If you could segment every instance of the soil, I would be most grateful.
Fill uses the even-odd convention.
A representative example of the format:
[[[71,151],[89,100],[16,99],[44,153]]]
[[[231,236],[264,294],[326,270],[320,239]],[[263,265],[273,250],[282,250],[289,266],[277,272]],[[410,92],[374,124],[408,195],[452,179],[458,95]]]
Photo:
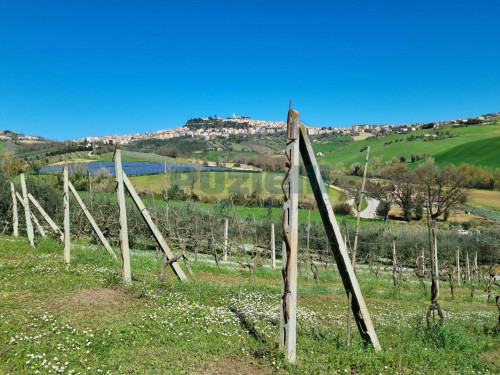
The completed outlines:
[[[227,356],[222,358],[220,362],[213,362],[204,364],[202,368],[194,372],[207,375],[246,375],[248,374],[263,375],[272,374],[272,369],[261,366],[257,364],[251,363],[251,358],[249,357],[247,361],[243,361],[240,357]]]

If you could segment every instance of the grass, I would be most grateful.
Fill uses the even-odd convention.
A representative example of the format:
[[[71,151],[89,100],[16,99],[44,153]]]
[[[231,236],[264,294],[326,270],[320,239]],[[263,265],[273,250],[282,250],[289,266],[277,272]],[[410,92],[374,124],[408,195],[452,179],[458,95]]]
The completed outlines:
[[[491,167],[500,167],[500,148],[493,149],[497,141],[486,142],[487,140],[500,137],[500,122],[495,122],[490,125],[483,125],[444,129],[449,131],[457,137],[431,141],[419,139],[408,142],[406,138],[411,135],[420,135],[433,132],[428,130],[421,130],[405,134],[397,134],[379,138],[373,138],[356,142],[336,149],[320,159],[320,163],[326,163],[333,167],[348,167],[355,162],[364,163],[365,152],[359,152],[362,148],[370,146],[370,160],[373,164],[375,157],[384,162],[389,161],[396,157],[405,156],[406,160],[410,160],[412,154],[430,153],[443,163],[449,163],[458,164],[462,161],[470,160]],[[489,152],[482,156],[482,150],[473,148],[474,144],[469,144],[478,141],[483,141]],[[465,147],[466,155],[456,151],[461,147]],[[383,145],[388,142],[393,142],[388,145]]]
[[[484,208],[496,210],[496,211],[500,211],[500,191],[496,191],[475,189],[469,189],[469,200],[467,204]]]
[[[82,243],[73,246],[71,264],[67,267],[62,260],[62,246],[50,239],[39,240],[36,249],[31,249],[24,238],[0,237],[0,373],[32,374],[37,373],[183,374],[346,374],[482,374],[499,372],[500,341],[496,327],[497,313],[494,303],[485,301],[478,291],[474,300],[470,300],[468,286],[457,287],[456,297],[451,298],[447,284],[442,282],[440,302],[447,315],[443,326],[428,330],[423,319],[431,297],[421,290],[417,282],[401,282],[397,289],[392,286],[389,273],[383,273],[378,281],[363,264],[358,267],[358,279],[383,349],[380,354],[364,346],[354,325],[352,346],[345,345],[346,298],[344,288],[335,272],[320,267],[318,285],[303,271],[298,278],[298,310],[297,365],[288,364],[278,346],[278,322],[281,287],[281,269],[270,270],[268,259],[256,272],[256,281],[248,284],[248,271],[231,262],[216,266],[206,255],[190,263],[198,280],[180,284],[169,269],[165,283],[158,282],[161,259],[151,252],[132,251],[133,286],[125,288],[121,285],[120,265],[112,261],[106,254]]]
[[[158,162],[165,163],[163,162],[172,163],[185,163],[184,159],[177,159],[159,155],[157,154],[124,150],[123,149],[121,153],[122,157],[122,161],[141,161]],[[99,161],[105,161],[109,162],[113,161],[113,157],[114,153],[112,152],[100,154]]]
[[[435,155],[435,161],[437,165],[442,166],[452,164],[458,165],[463,162],[478,166],[489,168],[496,168],[500,167],[500,136],[484,139],[483,139],[459,145]]]
[[[268,197],[272,196],[282,198],[281,183],[283,179],[283,173],[265,172],[229,171],[209,171],[201,173],[201,190],[203,196],[208,196],[219,199],[227,198],[230,193],[240,193],[251,194],[254,192],[258,193],[261,197]],[[131,176],[130,180],[136,187],[150,189],[156,193],[160,193],[164,188],[164,175],[158,174],[156,175]],[[193,174],[189,172],[187,173],[169,173],[167,179],[169,187],[176,185],[185,190],[190,191],[193,178]],[[306,179],[300,179],[299,194],[302,194],[308,198],[313,199],[313,195],[312,190]],[[328,194],[332,202],[336,202],[340,200],[342,194],[337,190],[327,187]],[[194,192],[199,195],[200,188],[200,184],[196,182]]]
[[[5,143],[4,141],[0,141],[0,151],[4,150],[5,148]]]
[[[228,161],[233,161],[233,158],[238,155],[244,155],[249,158],[258,156],[260,155],[256,153],[246,152],[236,152],[214,151],[210,151],[204,156],[204,160],[210,161],[212,162],[216,162],[219,158],[226,157]]]

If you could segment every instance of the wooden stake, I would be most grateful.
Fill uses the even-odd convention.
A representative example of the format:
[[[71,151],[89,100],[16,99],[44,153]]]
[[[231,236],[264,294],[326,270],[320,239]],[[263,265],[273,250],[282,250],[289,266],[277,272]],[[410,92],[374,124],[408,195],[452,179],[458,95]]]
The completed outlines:
[[[34,240],[34,233],[33,226],[31,220],[31,216],[26,186],[24,175],[25,174],[21,173],[20,178],[21,178],[22,200],[25,212],[26,228],[29,242],[32,247],[35,247]]]
[[[115,163],[115,170],[117,186],[117,197],[119,212],[120,236],[120,244],[122,259],[122,271],[124,284],[129,286],[132,282],[130,263],[130,259],[128,235],[127,217],[126,212],[125,196],[121,158],[121,150],[117,148],[114,155]]]
[[[474,273],[478,279],[479,280],[478,263],[478,254],[479,253],[475,252],[474,265]]]
[[[439,270],[438,261],[437,240],[436,229],[433,225],[431,232],[434,246],[433,247],[434,254],[433,255],[433,272],[436,278],[436,297],[435,299],[437,300],[439,296]]]
[[[63,169],[64,183],[64,193],[63,197],[64,215],[64,258],[66,263],[69,264],[70,262],[70,219],[69,196],[69,187],[68,166],[64,165]]]
[[[225,224],[224,241],[223,260],[223,261],[227,261],[228,243],[228,218],[225,218]]]
[[[65,240],[64,239],[64,235],[62,231],[60,229],[50,217],[38,202],[32,195],[33,194],[29,193],[28,197],[33,204],[38,210],[42,216],[46,221],[55,233],[57,234],[61,241]]]
[[[354,272],[356,267],[356,254],[358,242],[359,235],[360,219],[360,215],[362,206],[362,202],[364,193],[365,185],[367,170],[370,148],[368,145],[364,168],[363,179],[361,189],[358,195],[359,200],[357,210],[357,216],[354,242],[352,256],[352,265]]]
[[[45,230],[44,230],[42,225],[41,225],[36,217],[30,209],[30,217],[33,223],[35,223],[35,225],[42,237],[46,237],[46,235]],[[19,201],[24,208],[25,208],[24,200],[18,192],[16,192],[16,195]]]
[[[275,232],[274,223],[271,223],[271,268],[274,270],[276,266],[275,244]]]
[[[471,280],[470,266],[469,259],[469,254],[470,253],[466,252],[466,269],[468,280],[469,283]]]
[[[310,235],[310,216],[311,212],[312,211],[308,210],[308,219],[307,234],[306,253],[306,267],[307,283],[308,287],[309,285],[309,270],[308,263],[310,259],[309,258]]]
[[[422,274],[424,277],[425,273],[425,251],[426,250],[422,249]]]
[[[177,261],[173,260],[175,257],[158,228],[154,223],[149,212],[143,203],[132,184],[125,173],[122,170],[122,180],[130,194],[133,200],[153,234],[155,239],[157,243],[165,254],[168,261],[171,261],[170,265],[175,273],[181,281],[186,281],[187,278]]]
[[[71,182],[69,182],[69,187],[72,193],[80,207],[90,223],[94,231],[97,235],[103,245],[108,252],[113,258],[113,259],[117,260],[117,256],[112,249],[109,243],[106,239],[89,211]]]
[[[15,194],[15,190],[13,182],[10,183],[11,189],[11,193],[13,212],[13,235],[18,238],[18,224],[19,226],[18,219],[18,215],[17,202]]]
[[[460,249],[457,245],[456,257],[457,269],[457,281],[459,287],[461,283],[460,270]]]
[[[346,290],[352,292],[352,309],[361,337],[366,341],[371,343],[376,351],[382,350],[373,325],[350,260],[338,224],[334,215],[330,201],[324,185],[318,165],[308,137],[306,128],[302,125],[300,127],[300,149],[303,161],[309,178],[328,238],[332,248],[339,272]]]
[[[296,321],[297,287],[297,259],[298,237],[298,199],[299,177],[299,113],[291,108],[288,113],[287,130],[287,146],[285,152],[287,159],[287,170],[283,184],[285,196],[284,207],[283,231],[284,235],[282,262],[282,291],[280,311],[280,348],[286,348],[288,362],[295,363],[296,359]]]

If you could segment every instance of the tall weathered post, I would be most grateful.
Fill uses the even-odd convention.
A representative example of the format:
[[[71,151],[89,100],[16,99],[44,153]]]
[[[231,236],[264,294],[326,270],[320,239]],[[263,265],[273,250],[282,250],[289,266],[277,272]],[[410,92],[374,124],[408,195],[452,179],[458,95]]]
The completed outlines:
[[[122,259],[122,269],[124,284],[129,285],[132,283],[129,248],[128,233],[127,218],[126,211],[125,196],[121,158],[121,150],[117,146],[114,156],[117,187],[117,198],[119,210],[120,240],[120,244]]]
[[[280,311],[280,348],[285,348],[287,355],[288,361],[292,363],[296,362],[296,320],[297,286],[297,258],[298,236],[298,198],[299,176],[299,113],[291,108],[288,113],[287,126],[287,143],[285,154],[287,159],[286,166],[287,170],[282,185],[284,196],[283,238],[282,269],[282,291]]]
[[[227,261],[228,243],[228,230],[229,226],[228,222],[228,218],[226,218],[225,221],[224,241],[223,258],[224,261]]]
[[[15,190],[13,182],[10,183],[11,189],[12,204],[13,210],[13,235],[18,238],[18,215],[17,202],[15,194]]]
[[[34,240],[34,231],[31,219],[31,216],[27,191],[24,175],[23,172],[20,176],[21,180],[21,185],[23,201],[26,221],[26,228],[29,242],[32,247],[35,247]]]
[[[274,223],[271,223],[271,268],[275,270],[276,264],[275,243],[275,232]]]
[[[457,267],[457,281],[459,287],[461,283],[460,270],[460,249],[457,245],[456,259]]]
[[[468,282],[472,281],[471,280],[470,263],[469,258],[469,254],[470,253],[466,252],[466,270]]]
[[[66,263],[69,264],[70,262],[70,250],[71,246],[70,241],[70,219],[69,196],[69,187],[68,166],[64,165],[63,169],[64,183],[63,187],[64,189],[63,201],[64,211],[64,258]]]

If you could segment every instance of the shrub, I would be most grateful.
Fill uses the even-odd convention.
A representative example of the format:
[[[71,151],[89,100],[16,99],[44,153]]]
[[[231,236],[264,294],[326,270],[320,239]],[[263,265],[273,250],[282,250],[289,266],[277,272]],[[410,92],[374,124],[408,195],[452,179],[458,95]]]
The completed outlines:
[[[338,202],[333,206],[333,210],[335,214],[346,215],[353,215],[353,209],[351,205],[349,203],[345,202]]]

